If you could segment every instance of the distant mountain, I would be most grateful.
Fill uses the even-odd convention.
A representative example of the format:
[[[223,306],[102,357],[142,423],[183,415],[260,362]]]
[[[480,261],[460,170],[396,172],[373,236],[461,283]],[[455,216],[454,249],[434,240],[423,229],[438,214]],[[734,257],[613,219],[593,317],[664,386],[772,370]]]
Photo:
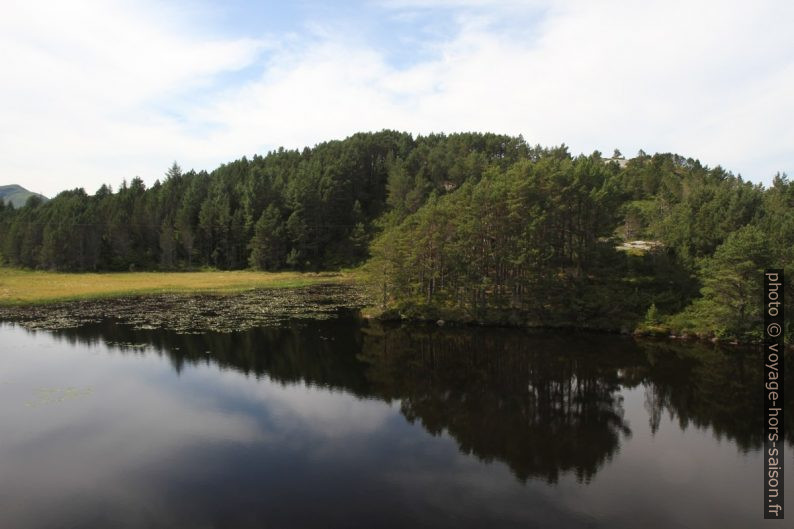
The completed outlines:
[[[19,185],[13,184],[11,185],[0,186],[0,200],[7,204],[9,203],[13,204],[15,208],[19,208],[25,205],[29,197],[33,196],[37,196],[41,198],[45,201],[48,201],[47,197],[37,193],[32,192]]]

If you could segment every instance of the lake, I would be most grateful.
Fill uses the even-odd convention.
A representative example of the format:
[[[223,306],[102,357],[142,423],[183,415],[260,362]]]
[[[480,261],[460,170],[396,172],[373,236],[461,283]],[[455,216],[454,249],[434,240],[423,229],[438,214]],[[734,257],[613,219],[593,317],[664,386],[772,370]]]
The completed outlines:
[[[0,528],[238,527],[242,528],[389,527],[734,528],[767,527],[762,518],[762,358],[759,352],[673,342],[636,342],[629,337],[571,333],[534,333],[513,329],[381,325],[345,315],[335,319],[291,321],[237,333],[185,334],[106,321],[58,331],[31,331],[8,323],[0,326]],[[791,427],[787,433],[786,473],[793,481]],[[788,485],[785,502],[794,514],[794,485]],[[786,404],[790,425],[794,418],[790,397]]]

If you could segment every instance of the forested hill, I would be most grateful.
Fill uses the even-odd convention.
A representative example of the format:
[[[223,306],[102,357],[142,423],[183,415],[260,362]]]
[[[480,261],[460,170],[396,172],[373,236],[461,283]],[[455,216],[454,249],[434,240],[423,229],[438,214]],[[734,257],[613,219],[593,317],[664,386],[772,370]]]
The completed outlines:
[[[522,139],[490,134],[433,135],[415,138],[405,133],[387,131],[355,135],[341,141],[331,141],[300,151],[283,149],[249,159],[245,158],[223,165],[210,173],[183,171],[174,164],[159,182],[147,189],[138,177],[113,190],[105,185],[91,196],[81,189],[62,192],[52,201],[2,213],[2,255],[13,266],[80,271],[89,270],[165,269],[205,266],[231,270],[250,266],[266,269],[324,269],[357,264],[367,256],[369,242],[375,230],[374,221],[389,208],[388,192],[405,193],[410,208],[417,209],[433,191],[439,193],[468,179],[479,179],[486,166],[506,167],[518,160],[538,155]]]
[[[211,172],[184,172],[175,164],[148,190],[138,177],[113,191],[105,185],[91,196],[81,189],[63,192],[46,204],[32,199],[23,209],[0,208],[0,251],[5,262],[14,266],[66,270],[184,269],[197,267],[322,270],[359,264],[371,257],[367,266],[382,309],[409,316],[576,327],[669,329],[746,337],[757,337],[761,272],[764,267],[790,268],[794,255],[794,188],[785,175],[778,175],[769,188],[746,182],[719,167],[709,168],[681,155],[638,153],[634,158],[571,155],[565,147],[543,148],[527,144],[521,137],[477,133],[419,136],[391,131],[358,134],[298,151],[280,150],[225,164]]]

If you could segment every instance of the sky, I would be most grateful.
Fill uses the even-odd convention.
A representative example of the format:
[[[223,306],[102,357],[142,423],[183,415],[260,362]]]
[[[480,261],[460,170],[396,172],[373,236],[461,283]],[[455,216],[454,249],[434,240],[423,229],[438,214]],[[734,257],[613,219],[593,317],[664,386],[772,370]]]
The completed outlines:
[[[48,196],[81,186],[92,194],[104,183],[114,187],[138,175],[150,186],[175,160],[185,169],[210,170],[225,162],[278,148],[300,148],[363,131],[392,129],[414,133],[479,131],[522,135],[529,143],[550,146],[566,143],[574,154],[620,150],[629,158],[638,151],[679,153],[713,167],[719,165],[754,182],[769,184],[776,172],[794,172],[794,2],[783,1],[470,0],[274,1],[96,0],[3,0],[0,21],[0,185],[15,183]]]

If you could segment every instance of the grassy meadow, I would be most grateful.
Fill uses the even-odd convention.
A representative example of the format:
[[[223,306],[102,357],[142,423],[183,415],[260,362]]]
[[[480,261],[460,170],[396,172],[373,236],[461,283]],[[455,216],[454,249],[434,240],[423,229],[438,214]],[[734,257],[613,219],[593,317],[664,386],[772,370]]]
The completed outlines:
[[[230,293],[259,288],[273,288],[296,287],[322,283],[352,281],[354,273],[350,272],[328,273],[235,271],[155,272],[79,273],[68,273],[24,270],[0,267],[0,305],[19,305],[142,294],[182,292],[186,293],[199,292]]]

